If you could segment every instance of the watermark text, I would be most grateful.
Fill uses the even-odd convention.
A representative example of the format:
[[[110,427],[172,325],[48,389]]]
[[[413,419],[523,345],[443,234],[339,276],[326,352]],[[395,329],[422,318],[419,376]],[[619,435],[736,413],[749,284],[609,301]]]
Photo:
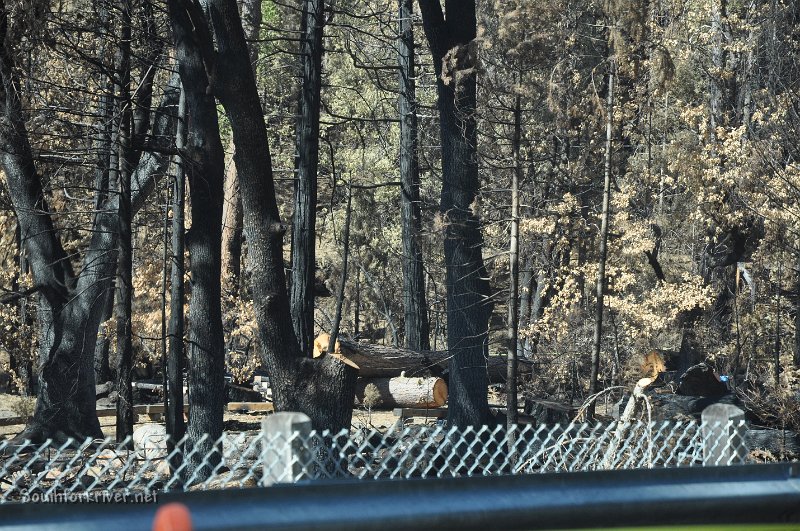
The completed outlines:
[[[23,493],[20,501],[24,503],[96,503],[153,503],[157,502],[157,492],[137,492],[133,493],[101,491],[102,492],[45,493],[37,492]]]

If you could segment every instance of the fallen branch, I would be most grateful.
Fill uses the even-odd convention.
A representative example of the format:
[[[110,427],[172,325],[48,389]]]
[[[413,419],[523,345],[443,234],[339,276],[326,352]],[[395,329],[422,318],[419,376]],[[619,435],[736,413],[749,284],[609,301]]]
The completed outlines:
[[[610,469],[614,462],[620,445],[633,419],[637,414],[640,403],[646,402],[646,397],[643,390],[654,382],[653,378],[642,378],[637,382],[632,395],[629,399],[625,409],[617,423],[615,431],[602,463],[601,467],[605,469]],[[648,414],[650,409],[648,403]]]

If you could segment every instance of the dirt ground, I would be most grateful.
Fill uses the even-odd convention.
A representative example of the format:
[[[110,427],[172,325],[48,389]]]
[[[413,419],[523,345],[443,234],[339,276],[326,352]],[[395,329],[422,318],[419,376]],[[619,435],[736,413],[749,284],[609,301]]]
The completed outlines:
[[[354,409],[352,424],[354,428],[374,428],[385,431],[399,420],[392,411],[374,410],[370,413],[363,409],[358,407]],[[258,430],[263,413],[239,413],[225,412],[225,431],[231,431]],[[0,417],[18,416],[21,402],[26,400],[18,396],[7,394],[0,394]],[[0,440],[11,439],[24,429],[24,425],[13,425],[9,426],[0,426]],[[115,417],[101,417],[100,421],[104,436],[115,437]],[[139,415],[136,421],[137,426],[153,422],[147,415]],[[414,418],[414,423],[433,423],[435,419]]]

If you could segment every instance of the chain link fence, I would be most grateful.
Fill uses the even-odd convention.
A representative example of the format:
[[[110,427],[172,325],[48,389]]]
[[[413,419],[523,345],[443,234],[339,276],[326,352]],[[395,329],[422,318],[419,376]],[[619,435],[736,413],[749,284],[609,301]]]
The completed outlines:
[[[509,432],[502,426],[460,430],[443,426],[397,426],[385,432],[361,429],[335,434],[313,432],[304,414],[282,413],[265,417],[261,431],[227,432],[211,446],[206,436],[193,441],[186,438],[171,445],[161,426],[118,444],[110,439],[60,443],[48,442],[42,445],[0,443],[0,502],[49,501],[98,497],[100,501],[118,495],[127,497],[168,491],[238,488],[323,479],[388,479],[527,474],[591,470],[721,465],[745,462],[748,456],[743,420],[719,422],[619,422],[608,424],[571,424],[563,426],[522,426]]]

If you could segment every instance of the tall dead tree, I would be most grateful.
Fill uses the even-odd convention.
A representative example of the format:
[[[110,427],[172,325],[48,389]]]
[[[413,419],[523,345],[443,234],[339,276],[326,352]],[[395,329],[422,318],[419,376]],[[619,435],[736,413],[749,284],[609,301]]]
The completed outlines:
[[[509,285],[507,331],[508,338],[507,355],[507,381],[506,385],[507,403],[507,426],[510,431],[516,425],[518,416],[517,405],[517,382],[519,330],[519,254],[519,188],[523,173],[521,151],[522,130],[521,125],[522,114],[521,97],[518,93],[515,98],[514,115],[514,130],[512,143],[514,163],[511,187],[511,219],[509,253]]]
[[[440,0],[419,0],[425,33],[430,47],[436,72],[442,158],[442,184],[440,212],[445,224],[444,247],[446,268],[448,349],[453,355],[450,366],[448,422],[459,427],[484,424],[488,420],[487,379],[486,365],[488,322],[491,312],[490,289],[482,256],[483,241],[479,220],[473,208],[480,186],[477,161],[475,109],[477,104],[476,77],[476,12],[474,0],[445,0],[444,12]]]
[[[75,273],[59,239],[30,146],[16,70],[16,43],[8,34],[8,14],[3,4],[0,8],[0,100],[0,142],[4,147],[0,160],[7,180],[9,191],[20,228],[20,238],[27,252],[35,287],[39,292],[38,321],[40,332],[39,354],[40,358],[39,387],[35,414],[17,440],[43,441],[50,438],[60,442],[70,437],[79,440],[102,437],[95,409],[94,356],[98,326],[104,315],[105,305],[98,302],[105,299],[117,266],[118,194],[109,192],[108,187],[117,180],[109,178],[106,187],[98,191],[91,236],[80,273]],[[134,173],[136,184],[132,201],[133,212],[143,204],[145,195],[151,189],[155,171],[163,167],[163,158],[155,154],[143,161]],[[165,113],[157,122],[164,139],[171,137],[169,113]],[[170,96],[166,95],[162,106],[168,102]]]
[[[132,340],[132,304],[133,290],[131,180],[131,169],[129,165],[131,146],[132,104],[130,91],[131,73],[131,21],[133,4],[131,0],[124,0],[120,6],[120,40],[117,52],[117,124],[117,175],[116,191],[119,195],[118,202],[118,242],[116,318],[117,354],[116,377],[118,398],[117,402],[116,435],[118,443],[133,435],[133,409],[132,376],[133,355]]]
[[[324,18],[324,0],[305,0],[303,8],[303,27],[301,46],[302,84],[297,132],[297,169],[292,229],[291,280],[291,308],[294,330],[302,352],[311,357],[314,334],[314,316],[315,252],[317,188],[317,179],[319,155],[319,131]]]
[[[602,345],[602,335],[605,289],[607,281],[605,272],[608,252],[608,239],[610,210],[613,134],[614,88],[616,70],[615,70],[615,58],[609,58],[606,110],[606,132],[604,162],[604,175],[600,232],[598,236],[599,243],[598,258],[598,268],[596,280],[596,294],[595,319],[589,388],[589,394],[593,395],[598,392],[600,356]],[[592,401],[587,411],[590,418],[594,415],[595,401]]]
[[[172,195],[172,227],[170,293],[170,316],[168,328],[168,350],[166,367],[167,383],[166,401],[167,405],[166,418],[167,433],[170,437],[169,442],[173,447],[168,449],[171,453],[175,444],[184,437],[186,429],[184,421],[183,378],[184,360],[184,304],[185,300],[184,287],[184,258],[185,244],[184,240],[185,222],[184,218],[185,198],[185,173],[183,160],[178,154],[174,159],[174,177]],[[176,146],[179,151],[184,149],[186,144],[186,98],[182,95],[179,101],[178,122],[176,133]],[[175,463],[170,464],[176,469]]]
[[[190,189],[192,225],[186,235],[186,245],[190,253],[191,293],[189,315],[189,399],[191,406],[187,431],[189,436],[188,445],[196,450],[192,455],[188,468],[198,478],[207,478],[216,464],[205,460],[223,431],[224,383],[224,349],[221,304],[221,246],[224,172],[224,152],[220,138],[216,103],[210,81],[213,76],[208,59],[213,56],[211,33],[200,5],[197,1],[169,0],[168,5],[175,45],[175,50],[185,98],[188,121],[185,144],[181,152]],[[244,56],[245,63],[250,71],[249,58]]]
[[[224,192],[222,247],[222,267],[223,277],[229,280],[228,288],[236,292],[239,286],[241,270],[242,230],[242,208],[238,175],[234,164],[230,164],[226,170]],[[242,21],[247,41],[250,61],[255,74],[259,56],[259,45],[258,41],[262,17],[262,0],[245,0],[240,3]],[[228,148],[228,152],[234,152],[232,141]]]
[[[69,438],[103,437],[95,411],[94,366],[94,345],[102,307],[94,302],[102,297],[115,270],[116,240],[116,197],[109,193],[102,209],[98,210],[94,218],[92,239],[79,275],[75,274],[55,230],[50,209],[43,190],[41,177],[36,170],[26,127],[16,71],[14,42],[8,36],[8,13],[4,3],[0,8],[0,82],[0,142],[4,146],[0,159],[20,229],[21,239],[28,253],[34,284],[39,293],[39,325],[41,329],[39,391],[34,416],[18,439],[42,442],[49,437],[61,441]]]
[[[169,0],[178,13],[171,12],[173,23],[181,26],[180,32],[176,31],[176,44],[187,47],[192,46],[201,54],[206,78],[199,80],[204,88],[212,81],[213,90],[224,106],[232,128],[236,152],[235,161],[240,180],[244,218],[244,229],[248,243],[248,259],[255,311],[264,362],[270,374],[276,410],[300,411],[309,415],[315,428],[337,431],[350,426],[357,371],[353,364],[331,355],[316,359],[307,358],[298,345],[289,316],[290,310],[283,261],[283,239],[285,228],[279,216],[265,123],[253,74],[248,58],[246,42],[235,0],[207,0],[217,50],[215,54],[211,37],[202,34],[208,23],[194,0]]]
[[[105,75],[105,90],[99,97],[98,113],[101,119],[97,127],[96,147],[97,151],[94,185],[95,190],[109,190],[108,182],[110,175],[111,152],[113,144],[114,105],[114,83],[109,68],[105,66],[106,60],[106,52],[109,45],[109,38],[102,38],[99,48],[97,58],[98,64],[103,65],[103,70],[109,70]],[[105,336],[99,336],[96,343],[95,354],[95,375],[97,383],[111,381],[112,375],[109,359],[110,342]],[[109,21],[110,17],[107,4],[101,1],[99,8],[99,20],[101,28],[110,36]],[[103,320],[110,320],[113,307],[113,290],[108,290],[103,302],[104,308]],[[103,205],[106,199],[104,195],[96,193],[95,204],[95,210],[99,210]]]
[[[413,28],[413,0],[399,0],[399,31],[398,46],[400,143],[401,211],[403,286],[405,337],[406,347],[415,350],[430,350],[428,310],[425,293],[424,266],[420,239],[421,229],[420,182],[418,155],[418,126],[417,122],[415,48]]]

